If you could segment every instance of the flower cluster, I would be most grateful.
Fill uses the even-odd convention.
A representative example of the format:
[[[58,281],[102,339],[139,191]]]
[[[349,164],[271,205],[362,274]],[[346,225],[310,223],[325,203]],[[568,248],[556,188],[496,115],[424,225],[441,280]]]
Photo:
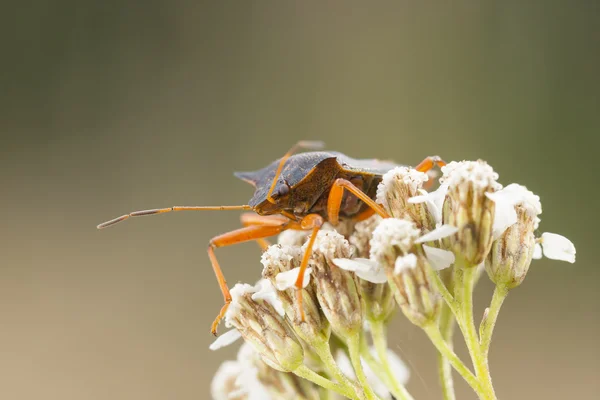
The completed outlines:
[[[268,248],[262,255],[263,273],[256,285],[236,284],[231,291],[233,300],[225,316],[226,325],[233,329],[218,338],[210,347],[214,350],[244,338],[237,361],[226,361],[213,379],[212,391],[214,399],[317,399],[325,396],[355,399],[413,399],[405,387],[409,370],[387,346],[386,330],[389,321],[398,309],[409,321],[423,329],[441,355],[440,377],[445,399],[454,399],[451,367],[468,383],[481,399],[496,399],[489,372],[488,353],[492,334],[500,308],[508,293],[522,283],[533,259],[544,257],[574,263],[576,249],[568,239],[553,233],[537,234],[542,210],[540,198],[518,183],[502,186],[498,181],[498,175],[485,161],[451,162],[443,167],[438,189],[428,192],[424,187],[429,175],[406,167],[398,167],[385,174],[378,188],[376,200],[389,214],[389,219],[375,216],[363,221],[323,227],[316,236],[299,297],[295,286],[303,256],[307,250],[308,236],[305,232],[287,231],[280,235],[279,243]],[[483,269],[497,288],[477,331],[473,316],[472,291]],[[453,352],[450,338],[455,323],[464,337],[472,363],[471,369]]]

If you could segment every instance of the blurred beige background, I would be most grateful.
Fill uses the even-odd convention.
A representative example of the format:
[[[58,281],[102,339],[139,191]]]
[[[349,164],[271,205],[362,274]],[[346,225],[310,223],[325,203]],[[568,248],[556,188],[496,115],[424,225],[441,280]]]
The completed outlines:
[[[500,399],[587,399],[599,396],[600,274],[597,261],[598,135],[600,124],[600,10],[597,1],[416,2],[310,2],[60,1],[3,7],[0,112],[1,247],[0,260],[0,398],[9,400],[206,399],[211,378],[221,361],[235,356],[235,347],[211,353],[209,326],[222,301],[204,249],[211,236],[238,227],[238,212],[182,213],[135,220],[105,231],[96,231],[95,224],[135,209],[175,205],[243,204],[252,196],[251,188],[231,175],[233,171],[259,168],[281,155],[298,139],[322,139],[332,148],[357,157],[377,157],[414,165],[427,155],[441,154],[446,160],[484,158],[494,166],[504,183],[522,182],[541,196],[544,208],[542,230],[568,235],[579,249],[576,265],[545,260],[534,264],[523,286],[511,293],[501,315],[491,354],[492,370]],[[397,316],[390,337],[394,347],[414,369],[409,388],[418,399],[439,399],[434,352],[422,333]],[[217,251],[230,283],[256,280],[261,270],[258,247],[247,244]],[[490,298],[492,286],[485,277],[477,290],[478,316]],[[474,398],[457,378],[460,399]]]

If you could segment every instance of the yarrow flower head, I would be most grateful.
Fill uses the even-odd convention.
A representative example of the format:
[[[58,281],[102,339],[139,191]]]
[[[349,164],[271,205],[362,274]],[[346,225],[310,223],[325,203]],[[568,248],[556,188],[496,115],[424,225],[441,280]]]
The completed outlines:
[[[387,278],[384,270],[376,262],[369,260],[370,252],[370,242],[374,231],[382,220],[381,216],[375,215],[366,220],[357,223],[354,228],[354,231],[348,239],[350,243],[354,247],[357,258],[353,259],[335,259],[334,263],[338,266],[347,270],[355,272],[359,278],[358,280],[361,290],[363,300],[365,303],[365,316],[368,321],[388,321],[395,310],[395,302],[391,288],[387,283]]]
[[[329,321],[334,332],[341,337],[346,337],[354,335],[362,329],[363,321],[363,309],[359,285],[356,276],[352,273],[340,268],[335,264],[334,259],[341,258],[350,258],[352,254],[352,249],[346,238],[334,231],[320,231],[315,241],[309,265],[312,269],[312,274],[316,290],[316,294],[323,313]],[[307,245],[302,247],[303,252]]]
[[[293,371],[303,363],[303,350],[301,344],[293,331],[286,322],[283,315],[283,307],[277,297],[267,293],[275,291],[268,280],[261,280],[259,285],[253,286],[246,284],[236,284],[231,290],[232,301],[225,316],[226,325],[235,327],[239,333],[257,352],[269,366],[280,371],[288,372]],[[222,342],[230,343],[230,337],[235,335],[228,332],[221,339],[221,344],[218,338],[211,348],[216,349],[222,346]]]
[[[409,203],[409,199],[418,195],[422,189],[423,185],[430,178],[427,174],[408,167],[396,167],[388,172],[384,175],[381,182],[378,187],[376,199],[378,203],[383,205],[387,212],[394,218],[406,218],[411,220],[417,224],[418,228],[424,231],[429,231],[435,229],[435,219],[426,206],[422,204]]]
[[[486,194],[501,189],[501,185],[497,181],[498,175],[485,161],[472,161],[452,162],[442,168],[443,175],[439,182],[443,187],[447,187],[447,192],[442,210],[443,222],[447,224],[458,228],[457,234],[444,239],[445,246],[453,251],[457,257],[461,257],[467,266],[477,266],[482,262],[489,251],[493,240],[492,233],[494,220],[495,204]]]
[[[328,321],[322,313],[320,309],[315,291],[314,285],[310,285],[312,268],[306,268],[303,284],[302,306],[304,313],[304,322],[297,306],[295,283],[297,279],[303,254],[302,248],[298,246],[275,245],[270,247],[263,253],[261,261],[263,265],[263,278],[268,279],[277,289],[276,295],[281,302],[287,318],[297,335],[309,344],[315,341],[327,342],[330,334],[330,326]]]
[[[486,194],[496,202],[496,212],[494,226],[494,237],[497,238],[494,242],[485,263],[487,273],[491,280],[510,289],[520,285],[523,281],[529,269],[532,259],[541,257],[541,248],[539,242],[543,243],[545,238],[551,238],[545,245],[550,258],[575,262],[575,248],[569,240],[559,235],[548,233],[544,233],[540,239],[535,238],[534,231],[538,229],[540,221],[538,216],[543,211],[539,196],[535,195],[525,187],[517,184],[512,184],[497,192]]]
[[[438,239],[437,232],[433,232],[420,237],[420,231],[413,222],[405,219],[396,219],[390,218],[382,221],[374,231],[371,243],[371,259],[381,265],[385,271],[389,284],[393,288],[396,300],[406,317],[417,325],[422,326],[436,318],[441,307],[441,298],[429,279],[427,269],[432,267],[422,244],[425,241]],[[454,260],[450,252],[450,256],[442,266],[447,266]],[[444,250],[434,249],[443,252]]]

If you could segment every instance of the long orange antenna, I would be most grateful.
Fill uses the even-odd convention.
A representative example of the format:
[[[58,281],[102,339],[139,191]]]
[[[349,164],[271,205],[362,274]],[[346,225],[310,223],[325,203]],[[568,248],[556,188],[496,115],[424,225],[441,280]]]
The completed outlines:
[[[286,161],[296,152],[301,149],[318,150],[324,148],[325,144],[321,141],[312,141],[304,140],[298,142],[282,157],[280,161],[276,172],[268,193],[267,195],[267,199],[270,203],[275,204],[275,201],[272,197],[272,193],[276,185],[277,180],[279,177],[284,166]]]
[[[113,225],[133,217],[152,215],[166,213],[176,211],[193,211],[216,210],[252,210],[252,207],[248,205],[241,205],[237,206],[177,206],[165,208],[135,211],[102,223],[96,226],[99,230]]]

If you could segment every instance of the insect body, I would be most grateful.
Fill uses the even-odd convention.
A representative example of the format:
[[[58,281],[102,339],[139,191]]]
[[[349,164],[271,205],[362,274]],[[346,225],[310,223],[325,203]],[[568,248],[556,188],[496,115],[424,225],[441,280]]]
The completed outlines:
[[[327,221],[336,226],[340,218],[361,220],[375,213],[388,218],[386,211],[374,201],[377,187],[384,173],[394,168],[396,164],[374,160],[356,160],[337,152],[315,151],[293,155],[300,148],[316,149],[323,145],[319,142],[299,142],[280,159],[258,171],[234,173],[237,177],[255,186],[255,193],[247,205],[235,206],[179,206],[133,212],[98,225],[99,230],[132,217],[188,210],[250,210],[254,212],[242,214],[241,221],[244,227],[212,238],[209,243],[208,254],[224,298],[225,303],[211,327],[211,332],[216,335],[217,327],[231,301],[231,296],[224,276],[214,253],[214,248],[255,240],[265,249],[269,246],[266,239],[288,229],[312,231],[300,268],[295,287],[301,289],[304,275],[318,230]],[[415,168],[425,173],[436,165],[441,166],[446,164],[438,157],[428,157]],[[303,319],[302,290],[297,290],[297,301]]]

